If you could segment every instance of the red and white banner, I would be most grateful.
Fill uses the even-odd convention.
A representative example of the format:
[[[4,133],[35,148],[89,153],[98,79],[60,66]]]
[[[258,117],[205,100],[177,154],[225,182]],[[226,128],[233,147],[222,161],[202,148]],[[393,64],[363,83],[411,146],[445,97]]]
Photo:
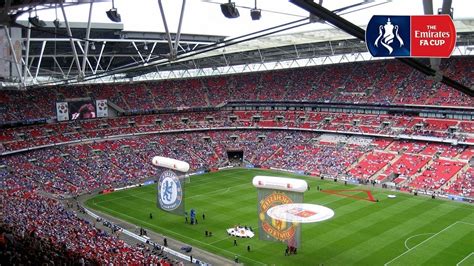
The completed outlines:
[[[66,102],[57,102],[56,105],[56,107],[57,121],[65,121],[69,120],[69,116],[68,103]]]
[[[455,46],[456,40],[456,30],[453,21],[449,15],[425,15],[421,16],[411,16],[411,55],[415,57],[450,57],[451,54]]]
[[[97,117],[108,117],[108,109],[107,100],[105,99],[101,100],[96,100],[96,109]]]

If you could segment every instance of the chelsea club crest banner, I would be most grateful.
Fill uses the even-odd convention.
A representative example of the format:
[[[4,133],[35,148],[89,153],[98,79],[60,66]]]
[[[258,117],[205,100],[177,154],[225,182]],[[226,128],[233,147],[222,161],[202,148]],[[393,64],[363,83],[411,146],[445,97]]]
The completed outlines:
[[[377,57],[450,57],[455,46],[456,38],[456,31],[454,23],[449,15],[429,15],[409,16],[375,15],[369,21],[366,32],[366,41],[367,47],[372,56]]]
[[[185,193],[185,174],[189,169],[189,164],[185,162],[165,157],[155,156],[152,160],[153,164],[162,168],[164,168],[158,179],[157,192],[157,207],[165,211],[179,215],[184,215],[185,211],[184,197]]]

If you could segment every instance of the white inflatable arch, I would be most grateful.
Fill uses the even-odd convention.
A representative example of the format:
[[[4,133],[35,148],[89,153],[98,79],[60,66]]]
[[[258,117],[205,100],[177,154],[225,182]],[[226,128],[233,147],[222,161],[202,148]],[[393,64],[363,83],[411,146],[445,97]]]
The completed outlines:
[[[306,181],[300,179],[280,177],[270,176],[255,176],[252,181],[253,185],[258,188],[263,188],[279,190],[297,192],[304,192],[307,190],[308,186]]]
[[[158,156],[154,156],[152,159],[152,164],[156,166],[162,167],[183,172],[185,173],[189,171],[190,165],[186,162],[166,157]]]

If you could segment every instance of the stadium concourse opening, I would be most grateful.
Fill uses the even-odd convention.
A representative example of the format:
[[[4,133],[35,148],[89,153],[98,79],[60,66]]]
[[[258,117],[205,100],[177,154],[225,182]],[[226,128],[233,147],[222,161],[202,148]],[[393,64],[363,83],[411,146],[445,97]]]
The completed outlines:
[[[241,150],[234,150],[232,151],[227,151],[227,156],[231,165],[240,165],[243,161],[244,156],[244,152]]]

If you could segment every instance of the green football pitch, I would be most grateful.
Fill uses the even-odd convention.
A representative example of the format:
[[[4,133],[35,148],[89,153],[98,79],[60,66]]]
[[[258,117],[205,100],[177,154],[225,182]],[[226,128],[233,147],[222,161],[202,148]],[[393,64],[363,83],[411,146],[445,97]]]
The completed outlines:
[[[474,265],[474,206],[465,204],[400,193],[394,193],[387,190],[373,189],[372,193],[379,202],[374,202],[317,191],[316,187],[323,189],[338,190],[357,189],[357,187],[306,176],[298,176],[280,172],[249,169],[232,169],[192,177],[190,182],[186,184],[186,210],[195,209],[200,220],[197,225],[185,224],[184,217],[169,214],[158,209],[156,205],[156,186],[147,186],[120,191],[91,198],[86,202],[87,206],[129,222],[182,241],[192,246],[198,247],[231,259],[238,254],[240,261],[248,265],[402,265]],[[257,191],[250,182],[255,175],[283,176],[306,179],[311,189],[304,193],[304,202],[324,205],[334,210],[336,216],[324,222],[302,225],[302,241],[297,255],[284,256],[286,245],[280,242],[259,241],[257,229],[255,238],[238,239],[238,246],[233,246],[233,237],[227,236],[226,229],[238,224],[251,226],[254,230],[258,227],[257,206]],[[214,232],[212,237],[205,237],[205,230]],[[387,199],[388,194],[398,195],[395,199]],[[149,212],[154,214],[153,220],[149,220]],[[247,252],[247,245],[251,245],[251,251]],[[365,197],[365,192],[356,196]],[[207,217],[202,220],[202,212]]]

